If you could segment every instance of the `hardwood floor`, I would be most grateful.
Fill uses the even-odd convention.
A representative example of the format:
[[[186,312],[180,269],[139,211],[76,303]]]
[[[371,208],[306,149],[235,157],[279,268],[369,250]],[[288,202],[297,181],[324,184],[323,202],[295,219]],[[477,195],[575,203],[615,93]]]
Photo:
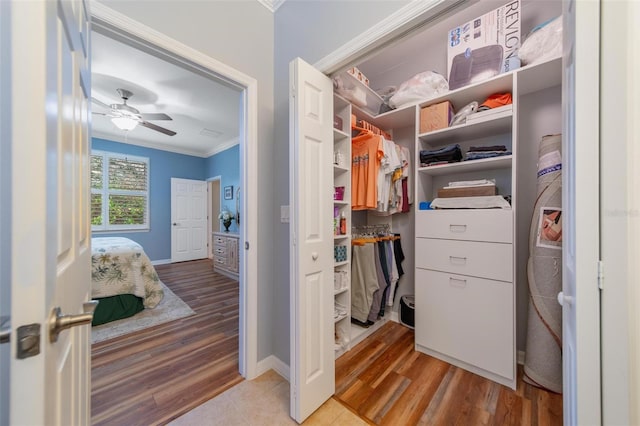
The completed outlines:
[[[369,423],[380,425],[452,425],[457,424],[494,425],[562,425],[562,395],[547,392],[524,383],[521,370],[515,391],[427,355],[414,351],[414,331],[394,322],[388,322],[378,331],[336,361],[336,399],[358,414]]]
[[[238,355],[239,291],[238,282],[213,272],[210,259],[157,266],[156,270],[162,282],[191,307],[197,314],[97,344],[92,347],[92,425],[147,425],[164,424],[219,394],[243,380],[238,371]]]

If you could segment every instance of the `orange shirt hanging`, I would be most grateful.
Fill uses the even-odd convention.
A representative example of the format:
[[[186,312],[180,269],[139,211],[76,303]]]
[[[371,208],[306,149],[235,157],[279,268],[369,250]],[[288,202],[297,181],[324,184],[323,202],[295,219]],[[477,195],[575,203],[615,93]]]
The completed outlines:
[[[376,209],[377,205],[377,188],[376,181],[381,158],[383,154],[382,137],[371,133],[365,133],[352,139],[352,210]]]

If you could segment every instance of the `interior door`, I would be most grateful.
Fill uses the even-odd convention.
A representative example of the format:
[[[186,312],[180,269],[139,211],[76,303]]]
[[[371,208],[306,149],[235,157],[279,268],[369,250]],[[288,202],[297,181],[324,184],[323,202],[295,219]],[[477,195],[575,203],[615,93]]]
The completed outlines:
[[[90,30],[88,5],[81,0],[69,1],[11,1],[11,10],[11,130],[11,248],[10,424],[84,425],[90,423],[90,325],[92,311],[83,316],[83,304],[90,299],[90,255],[89,186]],[[57,306],[63,314],[73,315],[66,318],[74,327],[61,331],[57,338],[50,331],[50,318]]]
[[[331,80],[298,57],[290,63],[290,82],[291,86],[290,109],[290,220],[291,256],[290,301],[291,346],[290,367],[291,400],[290,415],[300,423],[335,393],[335,379],[333,305],[332,205],[333,101],[333,89]]]
[[[171,220],[172,224],[171,243],[172,262],[178,262],[206,258],[208,254],[206,245],[207,237],[206,207],[207,203],[207,185],[205,181],[192,180],[188,179],[171,178]]]
[[[599,237],[599,112],[599,32],[600,25],[599,2],[563,1],[563,30],[564,36],[563,73],[563,201],[563,289],[558,298],[563,307],[563,400],[564,424],[570,425],[585,424],[601,424],[600,297],[598,286]]]

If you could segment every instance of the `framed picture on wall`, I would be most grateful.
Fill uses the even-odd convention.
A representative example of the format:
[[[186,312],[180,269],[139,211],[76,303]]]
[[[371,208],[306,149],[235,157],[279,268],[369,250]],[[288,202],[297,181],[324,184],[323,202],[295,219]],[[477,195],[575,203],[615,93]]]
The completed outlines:
[[[227,186],[225,187],[224,188],[224,198],[225,200],[229,200],[233,199],[233,186]]]

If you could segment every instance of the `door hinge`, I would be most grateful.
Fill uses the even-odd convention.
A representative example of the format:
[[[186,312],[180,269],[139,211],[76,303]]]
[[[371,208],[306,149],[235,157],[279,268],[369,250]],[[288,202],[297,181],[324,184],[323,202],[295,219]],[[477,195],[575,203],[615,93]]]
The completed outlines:
[[[292,87],[291,85],[291,97],[295,98],[296,96],[296,88],[294,84]]]
[[[604,283],[604,270],[603,261],[599,259],[597,269],[597,274],[598,288],[603,291]]]

